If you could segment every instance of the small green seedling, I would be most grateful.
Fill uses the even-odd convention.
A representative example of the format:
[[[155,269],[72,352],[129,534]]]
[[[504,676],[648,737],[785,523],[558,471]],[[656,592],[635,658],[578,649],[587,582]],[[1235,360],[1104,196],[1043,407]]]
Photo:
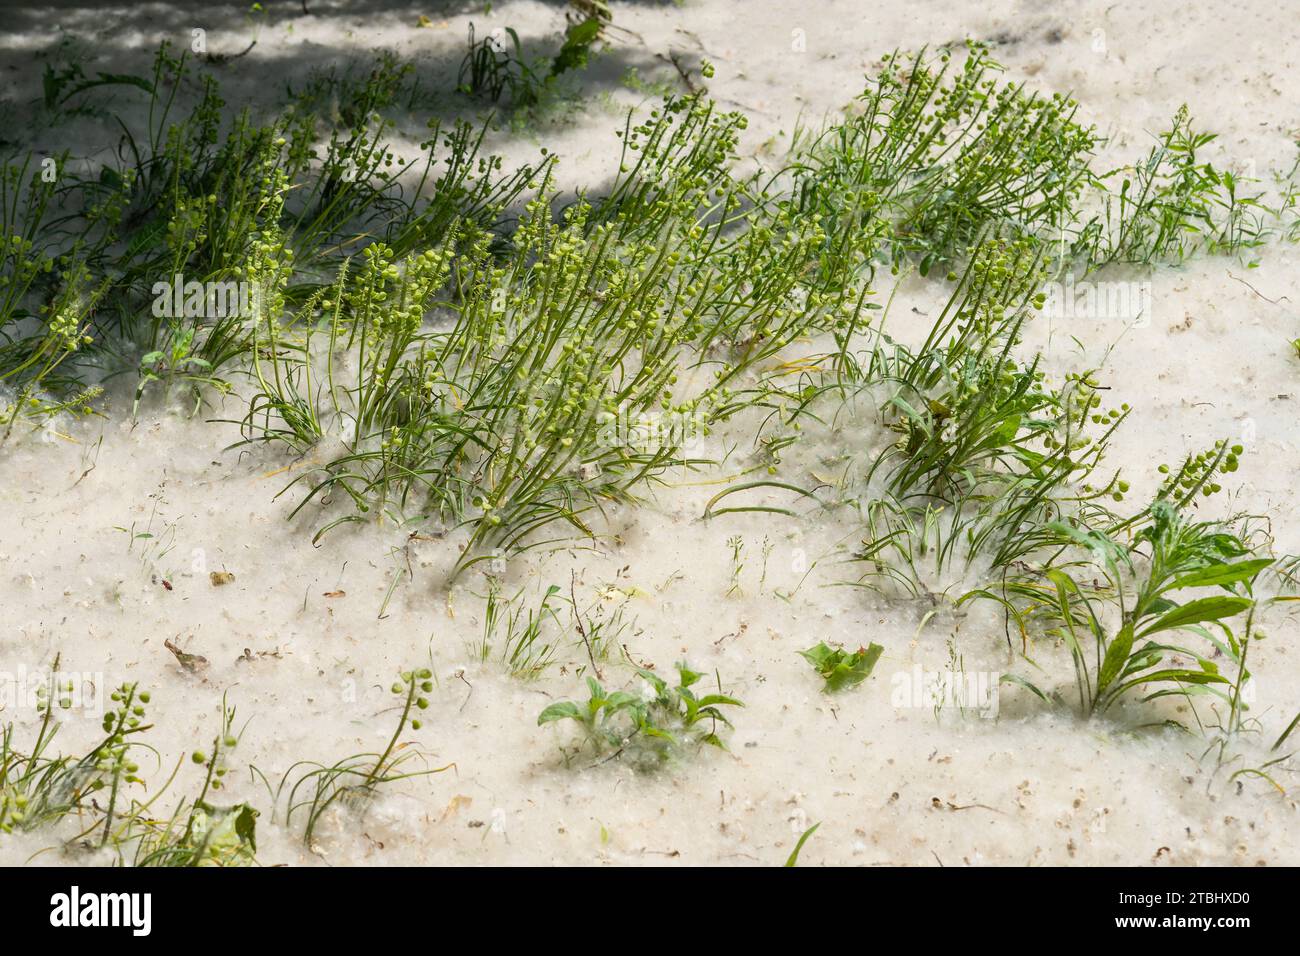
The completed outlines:
[[[732,726],[720,708],[727,706],[745,706],[738,699],[719,693],[697,697],[690,688],[704,676],[689,669],[685,663],[678,663],[678,683],[674,686],[652,671],[638,668],[637,673],[644,683],[642,692],[608,691],[593,677],[586,678],[589,694],[587,702],[560,701],[545,708],[538,717],[538,725],[568,719],[578,722],[585,732],[585,742],[599,753],[612,750],[614,757],[629,754],[645,763],[663,762],[685,745],[726,747],[718,734],[718,724]]]
[[[786,868],[792,868],[797,866],[799,856],[805,844],[820,826],[820,822],[814,824],[802,833],[791,853],[783,865]]]
[[[883,646],[873,643],[865,648],[860,647],[857,651],[847,652],[841,648],[831,649],[823,642],[799,652],[813,667],[825,681],[824,692],[833,693],[856,686],[866,680],[870,675],[883,650]]]

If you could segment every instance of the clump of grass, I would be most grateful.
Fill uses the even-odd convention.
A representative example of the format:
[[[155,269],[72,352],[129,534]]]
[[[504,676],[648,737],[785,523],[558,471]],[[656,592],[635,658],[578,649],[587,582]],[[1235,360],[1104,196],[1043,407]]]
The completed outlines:
[[[1103,411],[1100,384],[1093,373],[1069,374],[1062,386],[1051,384],[1035,359],[1021,361],[1016,352],[1023,330],[1043,304],[1043,252],[1031,239],[1007,240],[991,236],[976,245],[962,273],[950,273],[954,288],[920,347],[907,347],[886,333],[888,314],[869,331],[864,352],[842,351],[829,388],[812,391],[806,410],[833,400],[876,408],[875,421],[883,434],[896,433],[897,440],[848,455],[840,492],[857,506],[864,523],[863,544],[853,557],[864,564],[864,586],[899,586],[913,597],[934,596],[933,583],[943,591],[978,571],[999,573],[1048,543],[1043,527],[1064,514],[1091,514],[1104,496],[1123,496],[1117,476],[1092,487],[1090,481],[1115,430],[1129,412],[1128,406]]]
[[[557,649],[557,642],[545,635],[548,625],[558,627],[560,623],[557,611],[549,602],[561,591],[557,585],[549,586],[536,609],[525,607],[521,600],[522,590],[511,599],[502,600],[496,583],[491,583],[486,598],[484,617],[483,636],[477,651],[481,660],[487,661],[495,654],[513,676],[523,679],[533,679],[539,676],[552,661]]]
[[[690,689],[704,677],[680,662],[675,685],[644,667],[635,670],[643,685],[641,691],[607,690],[593,677],[585,678],[589,695],[586,701],[562,701],[551,704],[539,714],[538,725],[565,720],[575,721],[581,728],[583,742],[565,758],[570,760],[588,748],[607,759],[626,758],[638,766],[649,768],[662,764],[675,753],[708,745],[726,749],[718,730],[731,726],[721,707],[744,706],[740,701],[722,692],[720,679],[718,692],[699,696]]]
[[[980,453],[988,456],[987,467],[957,471],[964,480],[942,495],[905,495],[892,488],[861,507],[865,528],[862,547],[854,556],[867,564],[863,583],[873,587],[876,579],[888,581],[914,596],[933,595],[926,581],[944,589],[970,581],[975,572],[997,576],[1057,544],[1048,524],[1067,515],[1105,521],[1105,502],[1117,496],[1121,501],[1129,483],[1115,474],[1096,487],[1088,480],[1101,464],[1110,437],[1130,411],[1126,408],[1099,415],[1091,401],[1099,397],[1097,381],[1089,374],[1072,376],[1062,391],[1043,388],[1041,381],[997,411],[1016,408],[1001,432],[991,432]],[[948,435],[957,435],[961,426],[954,423]]]
[[[506,27],[498,34],[476,39],[475,29],[472,22],[469,26],[468,49],[458,71],[457,90],[468,95],[484,97],[494,103],[508,92],[516,99],[521,93],[525,99],[530,98],[531,89],[540,82],[524,61],[518,35],[513,27]],[[502,34],[509,39],[512,49],[500,38]]]
[[[63,411],[89,413],[89,403],[103,390],[80,380],[74,367],[90,342],[90,318],[106,290],[106,281],[97,281],[84,260],[93,250],[85,235],[59,255],[53,218],[58,188],[56,179],[46,175],[46,168],[34,168],[30,156],[20,164],[6,162],[0,170],[0,441],[8,438],[19,422],[39,422]],[[88,218],[87,233],[100,221],[120,213],[118,207],[108,205]],[[65,154],[48,159],[58,168],[69,160]]]
[[[347,80],[301,93],[280,116],[258,124],[247,110],[229,119],[214,79],[202,77],[199,100],[185,116],[178,116],[177,92],[190,77],[186,55],[174,56],[164,44],[156,55],[152,77],[134,84],[149,95],[149,122],[143,135],[127,131],[119,161],[88,177],[69,170],[67,156],[53,157],[55,174],[28,161],[5,166],[0,192],[0,386],[6,390],[0,420],[5,436],[21,421],[39,422],[61,412],[86,412],[102,391],[99,380],[112,373],[134,375],[137,407],[147,394],[184,394],[197,410],[209,394],[229,390],[232,373],[245,367],[260,323],[279,323],[286,306],[301,302],[335,274],[342,259],[377,234],[400,254],[437,243],[453,222],[494,216],[530,180],[532,169],[497,177],[499,162],[477,155],[483,132],[463,124],[446,132],[435,122],[421,158],[400,162],[381,139],[390,122],[379,114],[402,93],[410,67],[385,54],[362,81]],[[159,314],[159,291],[179,276],[210,291],[244,285],[258,290],[256,315],[231,308],[224,295],[201,302],[186,297],[184,314]],[[320,143],[319,109],[340,97]],[[435,171],[443,141],[452,154],[442,174]],[[418,178],[414,197],[399,179]]]
[[[905,258],[915,258],[923,275],[937,264],[952,261],[987,228],[1054,247],[1059,267],[1081,261],[1085,271],[1115,262],[1144,264],[1181,260],[1197,251],[1234,254],[1259,246],[1294,204],[1285,188],[1279,209],[1267,208],[1255,180],[1218,167],[1197,156],[1216,136],[1194,131],[1185,105],[1145,158],[1132,165],[1098,173],[1092,165],[1100,135],[1077,121],[1078,103],[1066,94],[1043,95],[1000,79],[1002,68],[981,44],[969,42],[957,66],[951,51],[889,54],[845,120],[812,137],[798,137],[792,163],[794,197],[802,213],[822,217],[831,240],[825,261],[852,260],[869,265],[888,261],[896,271]]]

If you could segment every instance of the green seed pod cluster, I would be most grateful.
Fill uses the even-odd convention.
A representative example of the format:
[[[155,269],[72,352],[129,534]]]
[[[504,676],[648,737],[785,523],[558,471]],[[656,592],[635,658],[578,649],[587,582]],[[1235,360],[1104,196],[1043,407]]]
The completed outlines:
[[[432,692],[434,688],[432,671],[426,667],[415,670],[401,672],[399,681],[394,683],[390,689],[394,695],[405,700],[406,708],[404,715],[409,714],[413,706],[418,713],[428,708],[430,702],[425,695]],[[414,730],[420,730],[424,724],[419,716],[411,716],[411,725]]]
[[[106,737],[87,759],[93,761],[94,775],[87,786],[90,791],[109,789],[112,795],[110,799],[115,800],[122,784],[145,784],[139,773],[139,766],[132,757],[134,735],[141,727],[146,716],[146,707],[152,697],[148,692],[140,690],[135,682],[124,683],[110,693],[110,701],[117,706],[105,714],[102,721],[102,729]]]
[[[1179,500],[1188,500],[1196,494],[1206,498],[1219,493],[1224,489],[1215,476],[1234,472],[1238,469],[1240,456],[1244,453],[1244,447],[1239,444],[1229,446],[1226,440],[1220,439],[1210,448],[1189,455],[1178,469],[1174,470],[1166,463],[1159,464],[1158,472],[1165,477],[1158,492],[1158,497]]]

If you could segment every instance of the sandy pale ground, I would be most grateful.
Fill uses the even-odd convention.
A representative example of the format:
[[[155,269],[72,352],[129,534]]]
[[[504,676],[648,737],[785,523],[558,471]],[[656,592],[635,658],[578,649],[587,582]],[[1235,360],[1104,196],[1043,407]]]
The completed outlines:
[[[567,730],[535,725],[546,703],[579,694],[583,646],[565,646],[544,679],[522,684],[472,653],[482,633],[484,579],[475,573],[449,592],[442,581],[454,540],[413,540],[391,526],[339,531],[311,546],[315,512],[287,522],[296,490],[276,499],[293,463],[271,454],[228,451],[237,430],[204,420],[239,416],[235,399],[193,418],[155,407],[133,424],[121,401],[107,419],[65,424],[0,452],[0,670],[17,675],[47,667],[55,654],[105,687],[132,680],[153,689],[151,742],[161,757],[144,775],[161,781],[186,750],[215,732],[224,693],[247,724],[231,793],[269,810],[268,793],[250,766],[274,780],[297,759],[332,760],[383,746],[395,720],[388,687],[398,669],[429,664],[439,680],[419,739],[444,772],[395,786],[362,820],[328,820],[314,855],[265,811],[258,825],[264,863],[585,863],[778,864],[804,829],[820,821],[802,864],[1300,864],[1300,829],[1291,771],[1240,788],[1198,761],[1204,743],[1169,733],[1132,740],[1051,712],[1021,692],[1003,689],[996,718],[898,697],[911,675],[962,665],[969,674],[1024,670],[990,609],[954,615],[836,585],[855,575],[841,560],[860,534],[849,510],[809,513],[797,520],[753,513],[700,521],[706,503],[749,452],[745,422],[711,439],[716,454],[742,443],[729,467],[674,476],[645,508],[613,510],[600,546],[512,560],[504,585],[534,606],[549,584],[633,623],[621,638],[630,657],[665,669],[682,657],[745,702],[728,745],[652,775],[589,759],[563,764]],[[645,82],[676,83],[669,57],[715,62],[714,96],[751,117],[744,150],[756,163],[775,164],[798,120],[818,124],[861,90],[861,75],[883,52],[970,37],[991,41],[1012,78],[1077,95],[1088,119],[1111,136],[1107,158],[1134,158],[1184,101],[1200,126],[1220,133],[1213,157],[1268,175],[1293,163],[1300,120],[1300,44],[1294,11],[1277,4],[974,3],[688,0],[681,4],[615,3],[616,43],[590,66],[584,101],[524,130],[501,129],[492,145],[517,161],[551,145],[574,185],[609,177],[621,111],[646,101],[623,82],[632,67]],[[1268,516],[1278,552],[1300,552],[1295,488],[1300,371],[1289,341],[1300,334],[1297,250],[1279,244],[1260,251],[1258,269],[1224,259],[1199,260],[1152,276],[1152,319],[1136,329],[1116,320],[1042,318],[1029,337],[1054,373],[1103,365],[1113,402],[1135,407],[1112,451],[1139,498],[1155,486],[1155,467],[1225,436],[1248,447],[1230,490],[1236,507]],[[252,51],[221,74],[226,101],[277,104],[275,85],[384,47],[414,60],[432,90],[450,90],[470,19],[482,28],[511,25],[540,45],[563,27],[562,10],[532,1],[481,9],[359,4],[273,4]],[[17,104],[35,96],[54,25],[85,47],[90,70],[141,69],[158,40],[205,25],[211,48],[239,52],[254,34],[238,8],[135,5],[114,14],[72,3],[19,13],[0,49]],[[1253,662],[1261,744],[1272,741],[1300,706],[1297,623],[1273,611]],[[819,641],[886,648],[871,681],[832,699],[796,651]],[[835,452],[879,441],[865,409],[787,454],[782,474],[807,479]],[[22,138],[24,147],[91,154],[115,140],[106,122],[91,118]],[[936,305],[936,286],[909,279],[890,313],[896,323]],[[18,864],[57,841],[44,834],[0,839],[0,862]],[[99,722],[76,711],[59,739],[67,748],[93,740]],[[1059,687],[1072,679],[1064,651],[1047,648],[1038,657]],[[181,671],[165,639],[209,660],[199,675]],[[196,789],[199,769],[185,765],[164,804]],[[17,706],[1,717],[29,733],[35,716]],[[627,667],[601,665],[608,684],[630,682]],[[384,604],[390,581],[408,567],[413,575]],[[232,571],[234,582],[213,588],[209,571]],[[1241,767],[1266,760],[1248,744]],[[738,575],[731,556],[736,536],[744,549]],[[422,114],[401,135],[418,138]],[[53,849],[35,861],[67,862]]]

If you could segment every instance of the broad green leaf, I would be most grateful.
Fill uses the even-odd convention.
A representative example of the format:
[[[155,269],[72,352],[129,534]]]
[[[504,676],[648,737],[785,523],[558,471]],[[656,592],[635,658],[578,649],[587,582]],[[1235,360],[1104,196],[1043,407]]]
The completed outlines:
[[[547,706],[539,715],[537,724],[541,725],[553,721],[568,718],[581,720],[581,713],[577,705],[571,701],[560,701]]]
[[[700,680],[703,675],[697,672],[692,671],[683,664],[678,665],[680,685],[683,689],[688,688]]]
[[[1253,602],[1249,599],[1235,596],[1221,595],[1192,601],[1167,613],[1142,631],[1140,636],[1146,636],[1161,631],[1232,616],[1252,606]]]
[[[1273,563],[1271,558],[1261,558],[1229,564],[1223,563],[1211,565],[1180,576],[1163,590],[1192,587],[1211,586],[1222,586],[1253,579],[1258,573]]]
[[[742,702],[737,699],[725,695],[717,694],[712,694],[700,699],[697,705],[702,709],[708,708],[718,705],[723,705],[744,706]]]
[[[614,691],[604,701],[604,706],[609,713],[616,713],[628,708],[639,707],[643,702],[640,696],[626,691]]]
[[[828,659],[832,656],[833,650],[823,642],[819,642],[818,644],[810,648],[797,652],[803,657],[819,671],[823,669],[827,664]]]
[[[1132,623],[1128,622],[1123,625],[1108,647],[1097,680],[1097,697],[1101,694],[1123,670],[1132,650],[1135,635]]]
[[[1116,698],[1128,689],[1145,684],[1161,682],[1182,682],[1196,684],[1206,684],[1217,683],[1226,684],[1231,683],[1228,679],[1220,675],[1208,674],[1202,671],[1183,668],[1170,668],[1148,673],[1128,681],[1117,687],[1112,696]]]

